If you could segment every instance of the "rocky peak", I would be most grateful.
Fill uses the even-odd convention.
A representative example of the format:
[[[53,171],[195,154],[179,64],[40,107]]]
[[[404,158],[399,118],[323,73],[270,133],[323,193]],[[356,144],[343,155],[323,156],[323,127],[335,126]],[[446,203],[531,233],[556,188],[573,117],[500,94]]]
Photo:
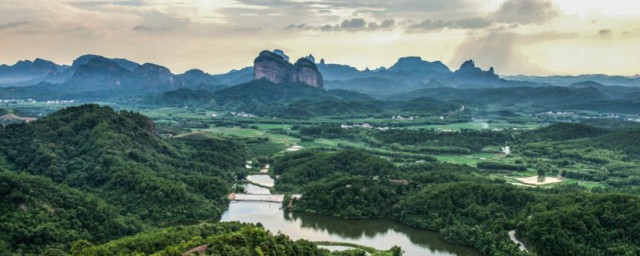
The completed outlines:
[[[264,78],[274,83],[279,84],[290,82],[293,80],[293,65],[284,59],[279,55],[270,51],[262,51],[259,55],[254,61],[254,79],[256,80]]]
[[[289,57],[285,54],[283,50],[278,49],[274,49],[276,50],[273,50],[273,53],[279,56],[284,60],[288,62],[289,61]]]
[[[318,88],[323,88],[323,78],[317,67],[315,63],[308,58],[299,58],[294,65],[294,82],[302,83]]]
[[[263,78],[277,84],[292,83],[303,83],[315,87],[321,88],[323,85],[323,79],[315,63],[307,58],[301,58],[293,65],[280,55],[274,52],[268,51],[262,51],[254,61],[254,80],[263,79]]]
[[[498,80],[499,78],[495,73],[494,67],[490,67],[489,70],[485,71],[476,66],[474,60],[466,60],[460,67],[456,72],[455,70],[455,75],[459,78],[467,79],[494,80]]]
[[[467,60],[460,66],[459,70],[467,70],[480,69],[475,66],[475,62],[472,60]]]
[[[306,57],[304,58],[306,58],[312,62],[315,63],[315,57],[311,54],[310,54]]]

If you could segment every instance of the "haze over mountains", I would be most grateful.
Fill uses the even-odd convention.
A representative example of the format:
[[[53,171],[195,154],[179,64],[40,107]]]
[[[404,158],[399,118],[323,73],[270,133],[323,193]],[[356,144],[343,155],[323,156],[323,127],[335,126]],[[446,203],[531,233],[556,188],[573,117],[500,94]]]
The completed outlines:
[[[427,61],[417,57],[404,57],[388,68],[368,69],[362,70],[346,65],[328,63],[323,59],[318,60],[312,55],[299,59],[294,65],[288,61],[288,56],[281,50],[261,52],[256,59],[255,66],[213,75],[197,69],[193,69],[181,74],[174,74],[166,67],[150,63],[142,64],[119,58],[111,58],[95,55],[84,55],[74,60],[71,66],[61,65],[41,59],[0,66],[0,99],[32,98],[40,100],[59,99],[99,100],[110,99],[128,99],[132,97],[155,97],[155,100],[142,100],[148,102],[182,105],[197,103],[243,111],[272,112],[275,103],[282,103],[280,111],[301,100],[340,102],[362,101],[376,102],[372,97],[383,100],[401,101],[427,98],[450,102],[479,105],[500,104],[508,106],[518,104],[565,109],[601,110],[619,112],[632,112],[640,109],[640,77],[629,77],[598,75],[538,77],[522,76],[500,77],[493,68],[482,70],[470,59],[455,70],[438,61]],[[313,86],[315,90],[289,86],[273,86],[265,82],[259,82],[262,77],[275,84],[292,84],[301,83]],[[266,111],[264,105],[270,105]]]
[[[550,76],[546,77],[521,75],[517,76],[509,76],[502,80],[493,68],[483,70],[477,67],[473,60],[466,61],[455,70],[438,61],[429,61],[423,60],[419,57],[402,57],[395,64],[387,68],[383,67],[373,70],[368,69],[360,70],[348,65],[328,63],[323,59],[316,63],[320,72],[328,83],[327,88],[343,87],[346,82],[360,84],[366,81],[381,83],[399,83],[407,87],[422,85],[433,87],[501,87],[519,85],[535,86],[548,85],[564,86],[574,83],[589,80],[608,85],[635,86],[640,84],[640,77],[632,77],[597,75],[565,76]],[[128,75],[142,75],[146,78],[159,78],[164,82],[171,80],[184,80],[188,83],[220,84],[233,85],[250,81],[252,77],[253,68],[249,67],[222,74],[210,75],[200,70],[193,69],[181,74],[173,74],[166,68],[160,65],[151,63],[141,64],[121,58],[109,58],[97,55],[89,54],[81,56],[74,60],[71,66],[58,64],[42,59],[20,61],[12,65],[0,64],[0,86],[26,86],[44,82],[55,84],[68,83],[75,83],[89,75],[102,76],[97,79],[105,83],[107,78],[123,78]],[[315,62],[313,54],[304,59],[310,59]],[[275,51],[284,54],[280,49]]]

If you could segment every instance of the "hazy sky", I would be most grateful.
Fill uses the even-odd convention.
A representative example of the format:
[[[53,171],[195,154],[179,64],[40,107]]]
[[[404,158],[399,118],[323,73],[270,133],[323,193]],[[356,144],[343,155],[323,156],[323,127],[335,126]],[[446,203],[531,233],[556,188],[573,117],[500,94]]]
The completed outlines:
[[[632,75],[640,73],[640,0],[422,0],[271,0],[116,0],[112,1],[58,0],[0,0],[0,63],[12,64],[18,60],[40,58],[68,64],[79,55],[90,53],[126,58],[139,62],[150,62],[167,66],[176,74],[191,68],[198,68],[210,73],[218,73],[250,65],[260,50],[281,48],[292,58],[313,54],[317,59],[324,58],[329,63],[349,64],[360,68],[390,66],[401,56],[419,56],[427,60],[441,60],[455,70],[465,59],[473,59],[483,68],[494,66],[498,74],[565,74],[598,73]]]

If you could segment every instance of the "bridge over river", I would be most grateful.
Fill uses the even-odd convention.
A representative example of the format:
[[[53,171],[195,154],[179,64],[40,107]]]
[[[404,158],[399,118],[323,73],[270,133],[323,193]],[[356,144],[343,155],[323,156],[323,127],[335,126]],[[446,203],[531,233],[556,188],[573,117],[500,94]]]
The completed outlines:
[[[234,201],[250,201],[269,202],[273,202],[280,203],[284,201],[285,195],[281,194],[251,194],[237,193],[233,193],[228,196],[229,200]],[[298,199],[302,196],[298,194],[294,194],[296,195],[292,195],[292,198]]]

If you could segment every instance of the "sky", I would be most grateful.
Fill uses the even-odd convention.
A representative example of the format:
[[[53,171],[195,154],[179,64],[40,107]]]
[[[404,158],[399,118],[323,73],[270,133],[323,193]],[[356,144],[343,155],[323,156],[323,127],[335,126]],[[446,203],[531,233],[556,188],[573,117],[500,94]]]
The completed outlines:
[[[78,56],[89,53],[163,65],[178,74],[194,67],[213,74],[249,66],[261,50],[283,49],[292,59],[312,54],[318,59],[324,58],[326,62],[352,65],[360,69],[392,66],[399,57],[419,56],[428,61],[440,60],[454,70],[465,60],[472,59],[482,68],[494,67],[499,75],[559,75],[596,74],[635,75],[640,73],[640,0],[393,0],[165,0],[0,0],[0,63],[12,64],[19,60],[41,58],[68,65]]]

